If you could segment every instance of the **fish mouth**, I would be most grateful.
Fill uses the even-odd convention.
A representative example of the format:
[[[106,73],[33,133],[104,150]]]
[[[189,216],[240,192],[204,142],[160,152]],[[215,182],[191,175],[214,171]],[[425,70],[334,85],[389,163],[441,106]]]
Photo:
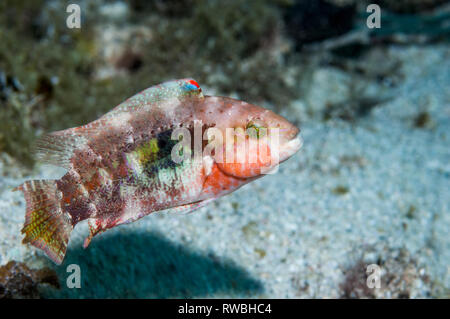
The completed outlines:
[[[303,139],[299,136],[301,135],[296,134],[294,137],[282,145],[280,150],[279,153],[279,157],[275,159],[275,161],[271,163],[271,166],[266,168],[266,170],[262,173],[265,174],[272,174],[277,172],[279,164],[280,164],[285,161],[291,157],[298,151],[299,151],[303,144]]]
[[[292,156],[297,152],[298,152],[303,145],[303,140],[297,131],[297,133],[294,137],[284,144],[282,146],[280,152],[280,162],[284,162]]]

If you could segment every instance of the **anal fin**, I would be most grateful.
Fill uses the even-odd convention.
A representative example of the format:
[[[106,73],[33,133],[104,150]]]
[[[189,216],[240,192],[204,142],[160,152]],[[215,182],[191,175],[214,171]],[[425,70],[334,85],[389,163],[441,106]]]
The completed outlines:
[[[216,198],[213,198],[179,206],[157,211],[148,211],[144,210],[137,214],[127,214],[123,215],[118,218],[100,218],[102,217],[92,218],[88,219],[88,223],[90,232],[88,237],[84,241],[83,247],[86,248],[89,246],[93,238],[97,235],[111,228],[124,224],[130,223],[135,221],[151,213],[156,212],[167,213],[184,214],[188,214],[212,202]]]
[[[157,212],[176,214],[188,214],[194,212],[194,211],[203,207],[207,205],[214,200],[216,199],[214,198],[210,199],[209,199],[192,203],[171,208],[164,210],[159,211]]]

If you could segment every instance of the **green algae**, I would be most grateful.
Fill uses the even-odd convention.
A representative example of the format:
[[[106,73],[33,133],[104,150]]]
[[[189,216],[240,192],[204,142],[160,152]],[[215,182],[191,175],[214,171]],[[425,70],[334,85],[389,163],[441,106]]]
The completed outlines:
[[[241,98],[254,103],[264,101],[283,107],[296,95],[295,90],[286,83],[286,73],[288,68],[283,61],[272,52],[280,33],[281,17],[276,3],[267,0],[255,2],[232,0],[225,4],[221,1],[184,1],[177,3],[170,1],[145,5],[132,1],[130,5],[130,12],[121,23],[148,26],[152,32],[152,41],[139,52],[140,62],[127,74],[100,80],[94,76],[99,62],[96,28],[103,21],[99,12],[101,3],[82,8],[82,29],[68,29],[65,22],[67,15],[64,4],[52,5],[43,0],[33,2],[7,0],[0,3],[0,11],[5,13],[0,18],[0,71],[18,80],[22,85],[22,89],[1,100],[0,150],[8,153],[24,164],[32,165],[31,148],[34,139],[42,133],[81,125],[93,120],[138,91],[168,79],[188,77],[196,78],[201,84],[214,87],[222,94],[236,94]]]
[[[430,125],[431,121],[432,122],[430,114],[428,112],[424,111],[425,112],[421,112],[415,117],[414,122],[414,126],[417,128],[424,128]]]
[[[9,261],[6,265],[0,266],[0,299],[37,299],[41,297],[39,290],[39,285],[46,284],[55,288],[60,288],[60,285],[58,277],[55,271],[47,267],[40,269],[30,269],[25,263],[13,261]]]
[[[347,186],[340,185],[336,186],[336,187],[332,189],[333,194],[338,195],[344,195],[348,193],[349,192],[349,188]]]
[[[286,75],[288,68],[283,61],[275,57],[272,51],[281,28],[281,17],[278,8],[270,1],[251,2],[238,0],[226,1],[190,1],[196,4],[189,6],[185,13],[174,18],[173,15],[152,15],[153,11],[147,6],[148,17],[143,17],[142,11],[135,15],[134,19],[149,25],[154,33],[154,37],[143,54],[143,67],[137,76],[143,74],[154,82],[161,81],[161,78],[170,78],[191,76],[203,84],[216,87],[222,94],[236,94],[241,98],[250,102],[266,101],[281,105],[296,96],[295,90],[286,83]]]
[[[0,17],[0,71],[16,79],[22,86],[21,91],[10,94],[0,101],[0,119],[2,124],[0,128],[0,150],[8,153],[24,164],[30,166],[34,163],[30,154],[34,138],[45,131],[52,131],[80,125],[92,120],[119,103],[128,96],[136,91],[132,88],[127,87],[124,80],[97,81],[91,80],[95,61],[92,54],[94,43],[94,34],[88,17],[82,31],[67,29],[65,22],[65,10],[48,8],[43,1],[34,3],[22,1],[14,2],[7,1],[2,3],[0,11],[8,13]],[[42,31],[32,31],[37,28]]]

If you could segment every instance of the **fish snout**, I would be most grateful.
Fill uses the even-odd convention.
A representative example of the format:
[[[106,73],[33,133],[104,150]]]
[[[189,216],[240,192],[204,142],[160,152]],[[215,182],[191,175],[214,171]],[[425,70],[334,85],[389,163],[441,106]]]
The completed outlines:
[[[303,144],[303,140],[299,134],[301,130],[293,124],[289,123],[288,127],[285,131],[280,141],[279,157],[281,162],[285,161],[299,151]]]
[[[297,137],[300,131],[300,129],[294,125],[290,125],[290,128],[288,128],[286,139],[289,141]]]
[[[286,121],[286,123],[284,123],[281,125],[279,125],[279,132],[282,143],[287,142],[297,137],[300,131],[300,129],[296,126]]]

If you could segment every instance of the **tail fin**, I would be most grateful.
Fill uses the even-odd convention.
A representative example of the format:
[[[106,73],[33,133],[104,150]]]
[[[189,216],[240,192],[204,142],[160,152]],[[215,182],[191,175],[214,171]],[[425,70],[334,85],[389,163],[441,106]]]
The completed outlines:
[[[24,226],[21,232],[25,234],[24,243],[30,243],[36,247],[42,249],[47,255],[51,259],[57,264],[61,264],[64,258],[70,234],[73,228],[70,215],[66,213],[62,210],[55,180],[34,180],[26,182],[13,190],[22,190],[26,201],[26,214]]]

